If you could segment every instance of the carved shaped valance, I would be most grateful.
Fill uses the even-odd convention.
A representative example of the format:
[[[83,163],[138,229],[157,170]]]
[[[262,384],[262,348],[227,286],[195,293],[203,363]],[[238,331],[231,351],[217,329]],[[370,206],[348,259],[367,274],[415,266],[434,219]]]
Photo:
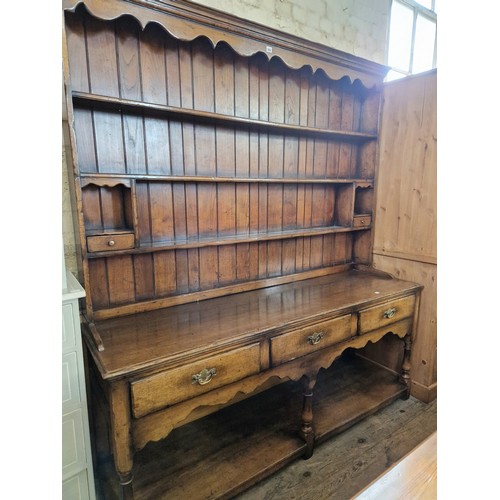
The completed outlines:
[[[278,57],[290,68],[298,69],[304,66],[310,66],[314,72],[321,68],[330,78],[337,80],[346,76],[353,82],[358,80],[367,88],[380,85],[388,69],[384,66],[313,42],[247,21],[232,16],[203,6],[192,4],[183,0],[63,0],[63,10],[74,11],[79,4],[83,4],[92,15],[103,20],[112,20],[124,15],[131,15],[139,22],[143,29],[150,23],[156,23],[178,40],[191,41],[200,36],[208,38],[214,47],[221,42],[227,42],[239,55],[250,56],[260,52],[269,58]]]

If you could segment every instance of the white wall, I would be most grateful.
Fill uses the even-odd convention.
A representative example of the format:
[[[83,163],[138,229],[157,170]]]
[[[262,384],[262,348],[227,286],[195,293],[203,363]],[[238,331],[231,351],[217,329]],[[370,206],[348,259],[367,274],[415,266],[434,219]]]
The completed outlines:
[[[316,42],[380,63],[385,65],[386,57],[386,43],[391,0],[201,0],[191,1],[216,9]]]

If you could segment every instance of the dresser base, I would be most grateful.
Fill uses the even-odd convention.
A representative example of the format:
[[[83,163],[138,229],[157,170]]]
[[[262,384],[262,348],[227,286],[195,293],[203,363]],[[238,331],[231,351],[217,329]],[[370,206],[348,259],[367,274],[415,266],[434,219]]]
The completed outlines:
[[[305,453],[305,443],[299,436],[302,395],[301,383],[286,382],[280,385],[204,418],[176,429],[165,439],[149,444],[135,455],[133,491],[135,500],[161,500],[182,498],[197,499],[209,499],[230,498],[271,474]],[[321,371],[316,385],[313,410],[316,442],[320,442],[345,429],[405,394],[405,386],[398,382],[394,374],[348,352],[334,363],[330,369]],[[113,462],[110,458],[98,466],[98,486],[103,498],[113,500],[120,498]]]

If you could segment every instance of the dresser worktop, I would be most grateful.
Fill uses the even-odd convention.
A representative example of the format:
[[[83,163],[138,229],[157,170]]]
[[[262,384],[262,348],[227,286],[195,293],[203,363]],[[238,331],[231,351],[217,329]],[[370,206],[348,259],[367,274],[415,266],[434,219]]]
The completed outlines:
[[[207,355],[225,348],[258,341],[270,334],[275,334],[285,329],[347,313],[362,305],[368,307],[400,295],[413,293],[421,287],[416,284],[395,279],[375,272],[352,270],[350,271],[242,293],[138,314],[105,320],[95,323],[105,349],[99,351],[90,343],[94,357],[104,378],[114,378],[153,367],[179,363],[193,356]]]

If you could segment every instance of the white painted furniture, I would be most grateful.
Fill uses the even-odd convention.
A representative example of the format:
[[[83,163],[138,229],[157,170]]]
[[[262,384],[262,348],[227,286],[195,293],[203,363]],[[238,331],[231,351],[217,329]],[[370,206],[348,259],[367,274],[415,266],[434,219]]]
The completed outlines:
[[[66,271],[66,287],[62,291],[62,315],[63,319],[62,332],[62,496],[63,500],[96,500],[95,491],[90,440],[82,345],[78,299],[85,296],[85,291],[70,272]]]

